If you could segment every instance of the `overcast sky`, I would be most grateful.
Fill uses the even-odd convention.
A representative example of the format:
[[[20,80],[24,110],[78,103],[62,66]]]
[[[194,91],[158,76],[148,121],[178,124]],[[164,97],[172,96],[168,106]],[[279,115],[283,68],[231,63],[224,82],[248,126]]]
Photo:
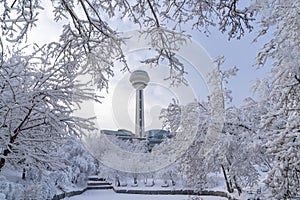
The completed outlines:
[[[223,69],[229,68],[236,66],[240,69],[237,76],[231,78],[228,87],[233,93],[233,101],[231,105],[240,106],[244,98],[248,96],[253,96],[250,91],[252,85],[255,79],[261,77],[266,74],[269,68],[265,68],[257,70],[254,66],[256,53],[265,41],[261,40],[257,43],[251,43],[256,33],[254,32],[239,40],[233,39],[229,42],[226,33],[222,34],[215,28],[210,28],[211,33],[209,37],[202,33],[187,30],[192,37],[203,49],[209,57],[213,60],[220,55],[224,55],[226,59]],[[206,100],[208,93],[205,81],[201,75],[195,71],[194,67],[187,62],[183,61],[188,72],[186,77],[189,82],[189,86],[182,86],[178,89],[170,88],[168,82],[162,82],[163,78],[167,76],[169,69],[165,66],[159,66],[159,68],[147,68],[151,81],[149,85],[145,90],[145,105],[146,129],[157,128],[161,126],[158,116],[161,108],[166,107],[173,97],[177,99],[182,103],[188,103],[187,96],[189,100],[195,99],[200,100]],[[84,109],[88,115],[93,114],[97,115],[99,128],[104,129],[117,129],[124,128],[134,131],[134,126],[133,124],[134,120],[135,92],[128,81],[129,73],[119,73],[119,68],[115,67],[116,76],[112,79],[109,91],[108,93],[100,92],[105,98],[101,105],[89,103],[89,108]],[[41,14],[40,20],[37,25],[30,33],[29,42],[43,43],[58,40],[61,30],[61,24],[54,22],[51,9],[46,5],[44,10]],[[143,65],[138,62],[152,53],[144,49],[139,49],[125,53],[129,61],[129,66],[133,68],[141,68],[145,69]],[[136,28],[128,25],[125,20],[121,22],[116,19],[112,19],[111,25],[115,27],[120,31],[130,31]]]

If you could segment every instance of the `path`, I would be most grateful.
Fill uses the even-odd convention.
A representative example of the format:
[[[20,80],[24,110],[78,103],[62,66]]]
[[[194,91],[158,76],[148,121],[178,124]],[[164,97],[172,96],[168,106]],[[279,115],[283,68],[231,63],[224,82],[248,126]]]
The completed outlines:
[[[128,194],[120,194],[116,193],[112,190],[89,190],[78,196],[69,197],[71,198],[66,198],[63,200],[190,200],[189,196],[187,195],[148,195]],[[219,197],[210,197],[206,196],[201,198],[203,198],[203,200],[227,200],[227,198]]]

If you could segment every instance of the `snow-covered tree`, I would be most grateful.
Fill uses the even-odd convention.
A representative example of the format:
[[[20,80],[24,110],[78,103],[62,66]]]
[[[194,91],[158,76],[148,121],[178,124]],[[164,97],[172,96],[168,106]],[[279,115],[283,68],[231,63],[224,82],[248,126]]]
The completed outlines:
[[[163,123],[163,128],[167,129],[168,131],[169,129],[172,134],[176,133],[176,132],[180,126],[181,122],[181,107],[175,99],[173,99],[173,103],[170,103],[167,108],[163,108],[161,111],[159,118],[163,120],[162,125]]]
[[[70,65],[76,68],[80,62],[91,57],[95,57],[94,65],[90,65],[94,68],[94,77],[99,88],[107,87],[109,77],[113,75],[111,68],[113,64],[112,60],[117,59],[125,63],[123,54],[120,47],[122,40],[121,36],[113,27],[110,23],[110,18],[127,19],[127,22],[140,28],[144,28],[151,41],[149,45],[157,52],[157,56],[144,60],[148,63],[157,63],[167,59],[170,67],[170,79],[175,83],[184,81],[185,68],[176,55],[176,52],[181,43],[188,39],[182,29],[183,24],[188,24],[200,31],[208,32],[209,26],[218,26],[221,32],[227,32],[229,38],[240,38],[248,30],[252,30],[250,23],[252,19],[252,13],[245,7],[240,6],[237,0],[221,0],[203,1],[191,0],[179,1],[167,0],[162,3],[156,0],[128,1],[115,1],[99,0],[95,1],[87,0],[60,0],[58,1],[51,1],[53,12],[53,20],[59,22],[63,25],[58,51],[68,59]],[[0,18],[3,42],[17,43],[21,41],[26,41],[28,35],[35,26],[39,18],[44,6],[41,1],[9,1],[5,0],[0,3],[2,14]],[[124,70],[128,69],[128,65],[124,64]],[[77,62],[73,63],[75,57]]]
[[[270,59],[271,63],[271,75],[259,81],[256,85],[255,89],[261,96],[261,102],[267,105],[268,113],[263,116],[261,123],[264,132],[267,139],[266,147],[268,148],[268,153],[274,156],[273,168],[266,181],[273,195],[277,199],[286,199],[300,194],[300,184],[299,173],[300,167],[299,163],[300,157],[300,127],[299,129],[300,121],[300,67],[299,63],[300,51],[300,42],[299,38],[300,24],[299,18],[300,2],[289,0],[285,1],[275,0],[264,0],[253,3],[253,8],[260,16],[260,21],[261,29],[259,36],[263,35],[269,32],[273,33],[273,37],[266,43],[258,54],[257,61],[258,66],[268,65],[267,60]]]
[[[208,111],[204,106],[199,103],[193,103],[184,107],[183,110],[188,110],[187,107],[192,107],[199,110],[199,114],[192,120],[197,121],[197,133],[194,138],[193,142],[181,159],[179,160],[182,173],[186,185],[190,187],[194,188],[198,190],[205,188],[207,174],[208,172],[204,163],[204,156],[200,153],[203,148],[203,144],[205,136],[208,126],[210,118]],[[183,130],[188,131],[187,124],[183,123],[182,126]],[[186,117],[185,115],[181,117]],[[183,122],[185,121],[183,118]]]
[[[264,154],[264,151],[256,123],[260,120],[259,110],[255,102],[250,101],[239,108],[231,107],[226,110],[226,118],[223,130],[222,140],[220,141],[219,154],[220,163],[225,179],[228,180],[231,189],[236,188],[240,194],[243,187],[255,185],[258,181],[259,177],[259,173],[256,166],[267,164],[265,163],[267,159]]]
[[[183,114],[172,115],[175,109],[169,109],[174,107],[181,111],[189,110],[189,107],[198,107],[200,111],[199,115],[195,116],[193,120],[198,122],[197,134],[192,144],[184,155],[177,161],[181,164],[183,175],[187,185],[196,189],[200,190],[206,187],[208,182],[207,175],[211,172],[218,173],[221,171],[226,182],[228,192],[233,192],[235,187],[240,194],[243,188],[247,186],[256,184],[259,178],[259,174],[256,166],[261,165],[270,165],[268,157],[264,155],[265,149],[262,147],[263,139],[259,134],[260,129],[257,125],[260,121],[260,117],[268,111],[265,108],[251,98],[247,98],[244,103],[240,108],[230,107],[226,109],[224,127],[220,131],[219,139],[209,145],[205,144],[207,135],[208,127],[211,122],[211,113],[216,111],[211,109],[209,103],[204,103],[192,104],[185,106],[175,105],[173,102],[168,108],[163,110],[163,119],[169,124],[175,124],[179,127],[178,131],[189,130],[184,122],[188,123],[190,128],[192,123],[186,120]],[[230,90],[224,86],[228,81],[229,77],[236,74],[238,68],[235,68],[222,72],[219,67],[217,73],[221,73],[220,77],[223,84],[223,91],[222,95],[227,99],[231,100]],[[222,58],[218,59],[220,65],[223,61]],[[222,99],[217,99],[223,104]]]
[[[194,131],[196,132],[192,139],[193,141],[187,149],[186,152],[172,165],[176,168],[181,172],[180,175],[183,179],[185,185],[198,189],[204,188],[206,181],[207,170],[204,169],[203,160],[203,156],[199,153],[202,146],[207,129],[210,118],[208,111],[205,104],[201,104],[198,102],[193,102],[186,105],[180,105],[174,100],[166,109],[162,109],[160,118],[162,118],[165,126],[170,128],[174,136],[181,135],[187,135],[187,132]],[[164,145],[164,141],[163,143],[159,145]],[[154,148],[159,148],[159,146]],[[162,173],[167,173],[168,171]],[[171,140],[175,138],[171,138]]]
[[[80,135],[83,129],[89,129],[93,127],[93,124],[87,120],[72,116],[73,110],[79,102],[85,99],[96,99],[92,91],[83,87],[84,85],[76,82],[76,78],[82,71],[75,72],[72,68],[72,66],[64,65],[64,56],[59,57],[54,61],[52,56],[60,53],[56,51],[56,44],[40,47],[35,47],[35,52],[31,54],[26,54],[19,50],[14,50],[8,53],[5,53],[0,67],[0,139],[0,145],[1,149],[0,160],[0,171],[7,161],[17,167],[27,169],[32,168],[59,168],[63,167],[58,159],[62,156],[57,153],[57,149],[69,136]]]
[[[221,172],[223,174],[228,192],[233,192],[235,188],[240,194],[245,186],[254,186],[258,182],[259,176],[257,166],[262,165],[269,165],[268,159],[264,154],[265,150],[262,146],[262,141],[259,134],[259,128],[253,121],[255,122],[260,120],[259,109],[257,112],[257,104],[250,101],[254,104],[246,104],[240,108],[230,107],[226,109],[226,116],[220,138],[213,146],[209,147],[206,146],[201,152],[209,152],[202,162],[203,168],[207,170],[206,174],[210,172],[217,173]],[[205,146],[204,142],[203,146]]]

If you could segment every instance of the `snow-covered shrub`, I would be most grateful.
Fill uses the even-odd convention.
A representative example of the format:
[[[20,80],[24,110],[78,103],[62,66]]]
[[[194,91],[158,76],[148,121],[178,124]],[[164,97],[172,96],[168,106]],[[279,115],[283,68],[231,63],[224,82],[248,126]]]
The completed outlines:
[[[36,195],[39,195],[45,199],[50,199],[55,195],[57,190],[57,186],[55,184],[55,178],[58,177],[58,176],[55,176],[52,172],[42,171],[35,169],[31,169],[27,171],[27,175],[26,179],[22,184],[23,189],[19,189],[20,191],[23,190],[23,193],[27,193],[31,191],[29,190],[34,190],[34,187],[36,187],[35,190]],[[59,177],[61,177],[65,174],[59,173]],[[28,194],[24,194],[25,196]]]
[[[40,170],[34,169],[29,169],[28,171],[27,169],[26,175],[26,179],[33,180],[36,182],[41,182],[41,181],[43,177],[43,175]]]
[[[69,176],[68,178],[68,173],[65,172],[67,171],[54,171],[56,172],[52,172],[48,175],[51,177],[51,180],[55,186],[56,187],[60,189],[64,189],[65,187],[66,186],[71,185],[71,180]]]
[[[5,200],[6,195],[10,192],[10,184],[6,178],[7,177],[1,176],[0,177],[0,189],[2,195],[3,193],[2,197],[3,195]]]
[[[39,170],[41,169],[31,168],[26,170],[26,179],[19,182],[20,183],[9,182],[6,177],[0,175],[0,191],[5,195],[6,199],[17,199],[15,200],[24,199],[32,199],[36,200],[43,199],[52,199],[55,194],[62,191],[66,191],[71,186],[75,185],[81,187],[85,187],[87,180],[87,176],[91,174],[95,174],[98,168],[97,162],[95,160],[82,145],[78,139],[74,138],[70,138],[65,144],[61,146],[58,150],[61,155],[62,164],[63,168],[55,170],[51,169],[47,169]]]
[[[148,152],[149,148],[148,147],[148,141],[146,140],[130,139],[132,140],[125,139],[121,139],[117,137],[113,136],[107,136],[112,144],[110,145],[115,145],[125,151],[127,151],[133,153],[144,153]]]
[[[43,189],[42,185],[38,184],[33,184],[27,185],[27,183],[24,187],[22,194],[22,199],[31,200],[42,200],[47,199],[47,197],[43,195]]]
[[[37,183],[35,183],[31,181],[26,181],[26,183],[22,184],[15,183],[11,182],[7,182],[9,186],[9,191],[7,191],[3,193],[5,196],[7,200],[39,200],[50,199],[54,196],[53,192],[49,194],[49,189],[45,182]]]
[[[97,173],[98,165],[97,160],[91,156],[91,155],[78,138],[70,138],[59,150],[63,156],[65,163],[67,167],[63,170],[64,176],[63,180],[58,180],[57,178],[57,183],[58,185],[61,181],[66,183],[67,182],[74,184],[81,187],[86,186],[87,178],[89,175],[93,175]]]
[[[7,196],[3,193],[0,193],[0,200],[6,200],[5,196]]]
[[[182,179],[180,169],[180,163],[178,162],[176,162],[166,167],[161,169],[153,174],[149,174],[148,177],[153,177],[157,180],[162,180],[167,182],[171,185],[177,185],[175,186],[182,185]]]
[[[217,174],[213,174],[212,173],[208,174],[206,181],[207,180],[205,187],[206,185],[206,188],[214,188],[220,185],[220,183],[223,183],[224,182],[224,178],[220,176],[217,176],[220,174],[215,173]]]
[[[23,186],[22,185],[17,183],[11,182],[4,176],[0,176],[0,200],[1,198],[9,200],[12,199],[22,199],[21,196],[22,196],[21,194],[23,190]]]
[[[85,173],[79,173],[77,176],[76,185],[80,187],[82,187],[86,186],[87,182],[87,174]]]

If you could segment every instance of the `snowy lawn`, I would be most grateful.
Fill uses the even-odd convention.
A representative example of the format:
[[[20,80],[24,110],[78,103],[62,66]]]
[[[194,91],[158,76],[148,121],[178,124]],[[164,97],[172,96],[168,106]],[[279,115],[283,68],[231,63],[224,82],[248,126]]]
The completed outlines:
[[[130,194],[124,194],[116,193],[112,190],[89,190],[78,196],[69,197],[71,198],[65,198],[65,200],[186,200],[193,199],[186,195],[150,195]],[[212,197],[204,196],[206,197],[201,197],[205,200],[226,200],[226,198],[220,197]]]

